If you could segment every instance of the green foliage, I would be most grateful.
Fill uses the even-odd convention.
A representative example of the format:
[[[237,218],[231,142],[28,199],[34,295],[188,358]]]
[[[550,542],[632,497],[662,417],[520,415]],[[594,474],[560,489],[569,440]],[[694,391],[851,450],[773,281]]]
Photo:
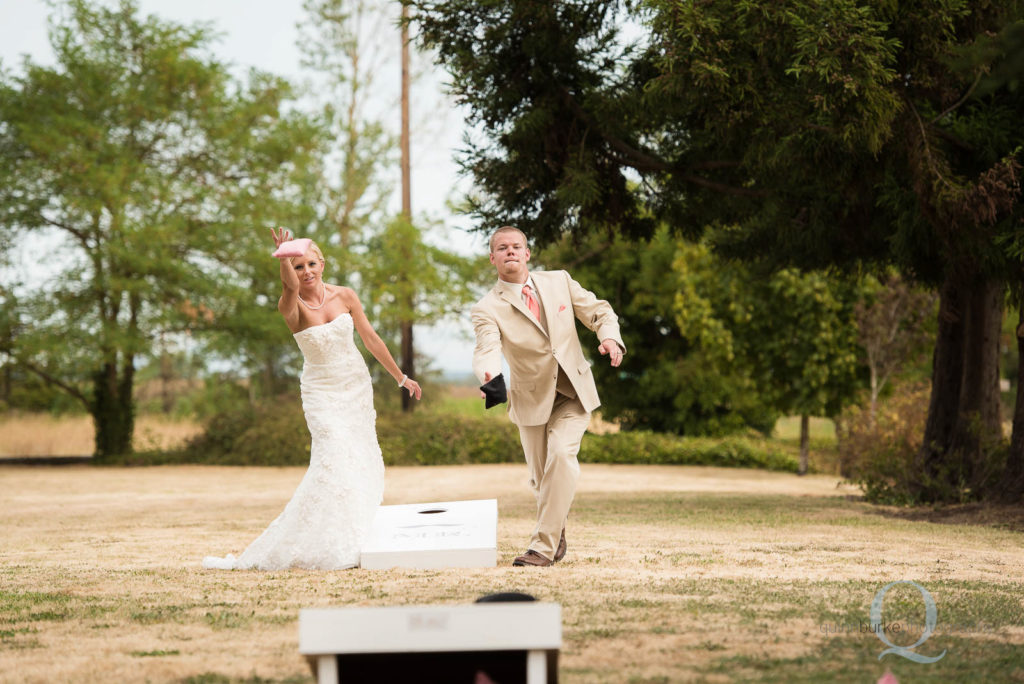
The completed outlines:
[[[400,35],[393,25],[397,9],[392,3],[380,0],[304,0],[303,7],[307,16],[300,47],[304,56],[304,65],[313,68],[318,87],[315,97],[323,104],[323,119],[330,135],[325,170],[317,181],[319,210],[315,221],[317,228],[329,237],[332,260],[340,267],[342,280],[358,292],[372,324],[402,368],[422,383],[427,375],[416,354],[412,326],[428,326],[441,319],[461,314],[466,306],[478,296],[472,286],[480,280],[480,260],[461,257],[444,247],[445,232],[425,219],[387,215],[387,205],[393,190],[391,176],[396,164],[397,140],[384,121],[387,111],[374,111],[374,101],[387,83],[379,67],[398,52]],[[385,370],[367,358],[374,378],[385,380]],[[381,41],[381,31],[394,30],[394,42]],[[396,391],[378,397],[378,405],[401,395]],[[339,172],[326,173],[328,167]]]
[[[630,240],[622,236],[593,236],[576,241],[567,240],[537,253],[535,259],[549,267],[567,268],[582,285],[609,301],[618,315],[627,354],[620,368],[611,368],[605,359],[594,354],[593,371],[602,396],[602,413],[607,419],[619,421],[623,428],[692,435],[721,435],[752,427],[768,433],[777,417],[740,367],[733,365],[728,332],[706,301],[694,297],[694,289],[705,284],[714,289],[721,274],[711,259],[704,259],[663,228],[650,239]],[[694,306],[693,323],[682,326],[675,310],[680,297]],[[588,331],[581,332],[581,339],[587,340]]]
[[[196,463],[225,465],[306,466],[310,457],[310,439],[299,402],[282,399],[271,403],[260,403],[255,406],[241,405],[213,416],[207,423],[204,431],[179,452],[137,454],[120,459],[121,464],[150,465],[173,463]],[[517,428],[504,415],[422,410],[411,414],[391,412],[379,416],[376,423],[378,439],[386,465],[449,465],[524,462]],[[585,436],[579,457],[582,462],[599,463],[689,465],[759,468],[792,472],[796,470],[795,460],[769,441],[738,437],[718,440],[677,437],[641,431]]]
[[[688,438],[642,431],[634,431],[600,435],[589,435],[584,440],[579,456],[580,462],[667,465],[698,465],[728,467],[755,468],[778,471],[796,472],[798,464],[794,458],[766,440],[759,440],[741,437],[714,438]]]
[[[522,462],[523,456],[517,428],[505,418],[495,416],[433,415],[424,410],[413,414],[394,414],[383,416],[378,420],[378,437],[387,465],[452,465],[457,464]]]
[[[364,303],[375,325],[386,338],[395,338],[403,321],[413,320],[418,325],[427,325],[459,314],[478,297],[481,285],[493,279],[493,271],[485,257],[464,257],[430,243],[431,232],[397,215],[381,230],[366,239],[365,252],[360,255],[360,274],[368,301]],[[438,231],[433,237],[444,239],[444,232]]]
[[[39,413],[46,412],[58,415],[69,413],[81,413],[84,409],[80,403],[59,389],[47,383],[36,375],[27,372],[13,363],[0,364],[0,385],[3,389],[3,393],[0,397],[0,411],[11,410]]]
[[[432,241],[445,239],[444,228],[416,225],[400,215],[390,220],[382,229],[369,234],[356,250],[359,269],[359,284],[355,286],[360,292],[363,304],[375,329],[388,346],[403,371],[415,377],[421,384],[429,379],[427,364],[415,354],[414,326],[425,326],[462,315],[467,307],[480,296],[484,283],[493,279],[493,271],[484,257],[464,257],[443,247],[436,246]],[[391,383],[391,378],[379,364],[368,358],[371,373],[380,384]],[[395,391],[376,398],[378,406],[394,398],[403,398],[403,393]],[[412,371],[406,364],[410,356],[416,360]]]
[[[546,244],[581,224],[619,226],[630,232],[638,226],[648,235],[656,224],[639,206],[618,163],[609,160],[632,156],[633,130],[650,116],[635,98],[643,78],[626,70],[636,51],[619,45],[618,21],[623,18],[621,1],[611,0],[584,2],[479,2],[475,0],[426,0],[409,2],[423,41],[437,52],[438,59],[447,69],[457,101],[468,111],[468,123],[484,134],[466,139],[462,168],[474,176],[477,191],[468,200],[483,229],[512,223]],[[621,131],[626,141],[611,139]],[[658,180],[672,181],[667,174]]]
[[[190,462],[226,465],[308,466],[310,455],[310,438],[300,403],[293,400],[280,399],[272,403],[241,404],[212,416],[203,432],[178,453],[140,455],[135,462],[142,463]],[[515,462],[523,459],[517,431],[507,420],[491,415],[482,416],[444,415],[418,412],[413,414],[385,413],[377,419],[378,438],[386,465],[425,465]]]
[[[578,281],[609,299],[619,316],[628,353],[622,366],[614,370],[597,358],[593,369],[602,392],[604,416],[619,421],[625,429],[645,429],[689,435],[722,435],[753,428],[767,434],[782,414],[833,415],[852,398],[857,385],[857,347],[852,305],[861,292],[849,279],[821,272],[804,273],[790,269],[764,275],[744,265],[718,258],[705,243],[691,244],[672,236],[664,226],[649,240],[591,236],[574,242],[566,240],[540,253],[538,258],[548,265],[570,267]]]
[[[307,465],[310,457],[310,437],[300,405],[297,401],[282,398],[277,401],[250,405],[246,402],[236,402],[231,409],[214,414],[207,423],[203,432],[191,441],[180,454],[163,457],[175,462],[196,462],[226,465]]]
[[[747,359],[755,385],[768,395],[770,405],[783,414],[834,416],[852,399],[857,386],[857,356],[856,327],[853,310],[859,294],[854,282],[821,272],[801,272],[795,269],[783,269],[764,279],[749,271],[738,290],[747,294],[746,300],[732,304],[741,322],[736,327],[743,357]]]

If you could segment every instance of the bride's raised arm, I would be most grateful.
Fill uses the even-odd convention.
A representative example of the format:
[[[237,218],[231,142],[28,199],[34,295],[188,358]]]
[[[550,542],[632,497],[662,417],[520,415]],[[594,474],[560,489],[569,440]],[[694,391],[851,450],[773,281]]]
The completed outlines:
[[[282,281],[283,291],[278,303],[278,309],[284,318],[290,329],[294,330],[298,328],[299,320],[298,295],[300,282],[289,257],[279,257],[280,265],[280,276]],[[271,231],[276,248],[281,246],[281,244],[291,239],[290,231],[282,227],[279,234],[271,227]]]
[[[419,400],[423,391],[416,381],[404,375],[392,356],[386,345],[375,331],[365,314],[357,295],[349,288],[341,288],[342,300],[349,309],[353,319],[354,326],[367,350],[375,357],[400,386],[408,390],[412,396]]]

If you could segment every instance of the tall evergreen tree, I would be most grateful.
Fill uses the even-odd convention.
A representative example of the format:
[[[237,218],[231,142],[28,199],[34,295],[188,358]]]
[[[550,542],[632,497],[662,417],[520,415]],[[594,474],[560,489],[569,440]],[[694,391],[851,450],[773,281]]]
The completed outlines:
[[[1016,86],[1024,72],[1020,23],[1024,2],[981,3],[947,0],[908,3],[805,0],[789,3],[738,2],[700,3],[681,0],[476,3],[469,0],[414,1],[425,38],[452,74],[453,88],[483,136],[467,148],[463,163],[484,191],[474,210],[481,219],[512,221],[543,242],[570,231],[612,230],[648,236],[658,220],[694,236],[715,222],[735,227],[718,233],[717,248],[733,257],[771,259],[778,265],[810,268],[857,263],[895,264],[906,276],[939,289],[940,309],[929,417],[921,453],[922,501],[964,485],[976,488],[986,438],[1000,433],[996,342],[1007,279],[1019,272],[1019,259],[1006,249],[1020,220],[1019,151],[1024,142],[1024,90]],[[621,40],[621,26],[629,16],[646,30],[631,45]]]

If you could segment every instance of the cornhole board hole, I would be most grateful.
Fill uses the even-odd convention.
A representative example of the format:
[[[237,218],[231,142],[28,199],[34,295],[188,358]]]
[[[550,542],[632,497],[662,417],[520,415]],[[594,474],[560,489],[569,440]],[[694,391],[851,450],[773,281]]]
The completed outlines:
[[[380,506],[361,553],[360,566],[367,569],[408,568],[423,569],[450,568],[494,567],[497,563],[496,533],[497,525],[497,499]]]
[[[557,682],[557,663],[561,640],[560,605],[555,603],[517,602],[442,606],[405,606],[302,609],[299,618],[299,650],[307,659],[319,684],[357,682],[415,682],[422,684],[486,681],[509,683],[545,684]],[[478,673],[484,673],[489,679],[478,679]]]

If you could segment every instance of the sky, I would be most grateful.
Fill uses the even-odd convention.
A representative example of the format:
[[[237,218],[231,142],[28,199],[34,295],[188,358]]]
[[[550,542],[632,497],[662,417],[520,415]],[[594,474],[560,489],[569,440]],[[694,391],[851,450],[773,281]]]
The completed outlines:
[[[222,36],[213,46],[214,53],[241,76],[253,67],[298,81],[310,77],[300,64],[301,56],[296,44],[299,33],[296,25],[303,19],[302,0],[139,0],[140,11],[182,24],[211,23]],[[463,231],[469,224],[465,218],[451,216],[444,203],[468,185],[465,179],[459,179],[453,157],[455,148],[461,143],[463,128],[461,114],[439,94],[445,77],[442,71],[428,71],[420,82],[424,94],[421,111],[417,111],[417,100],[411,102],[413,126],[412,145],[412,201],[415,214],[424,213],[452,227],[444,243],[462,254],[481,253],[486,249],[486,241]],[[26,53],[36,63],[50,64],[53,60],[47,33],[47,19],[51,11],[44,0],[0,0],[0,62],[5,70],[17,72]],[[432,359],[431,366],[449,375],[469,374],[469,360],[472,351],[471,330],[468,319],[415,330],[417,350]]]

